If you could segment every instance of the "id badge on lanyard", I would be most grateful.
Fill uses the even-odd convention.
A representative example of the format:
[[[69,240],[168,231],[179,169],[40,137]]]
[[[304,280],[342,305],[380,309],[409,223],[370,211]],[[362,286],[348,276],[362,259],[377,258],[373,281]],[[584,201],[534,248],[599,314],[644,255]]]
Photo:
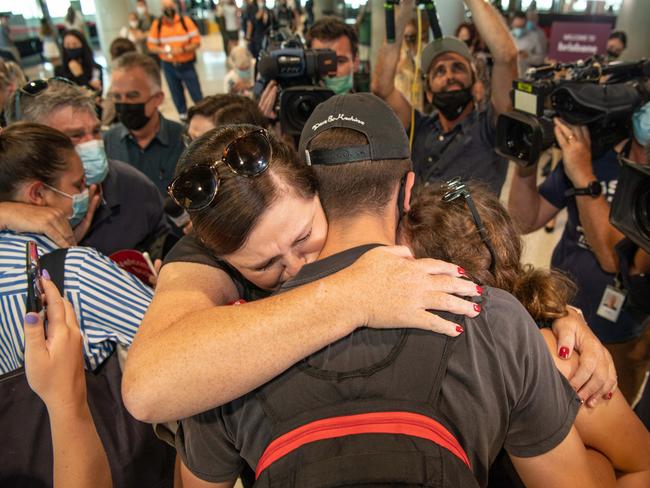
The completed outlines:
[[[600,302],[597,312],[598,316],[616,324],[626,300],[627,292],[622,289],[620,280],[616,277],[614,286],[610,285],[607,285]]]

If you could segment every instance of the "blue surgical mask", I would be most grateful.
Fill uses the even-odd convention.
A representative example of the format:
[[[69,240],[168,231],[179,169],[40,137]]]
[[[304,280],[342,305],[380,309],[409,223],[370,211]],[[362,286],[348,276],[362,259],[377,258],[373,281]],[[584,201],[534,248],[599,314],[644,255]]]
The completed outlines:
[[[515,38],[522,38],[525,33],[525,29],[521,27],[516,27],[512,28],[512,33]]]
[[[108,161],[104,146],[103,140],[92,140],[76,145],[75,148],[83,164],[86,180],[88,184],[99,184],[103,182],[107,175],[109,170]]]
[[[89,204],[89,192],[88,188],[77,194],[72,195],[55,188],[49,185],[45,184],[46,187],[55,192],[72,200],[72,214],[69,218],[69,222],[72,228],[76,227],[81,222],[88,212]]]
[[[632,117],[634,136],[638,143],[645,146],[650,142],[650,101],[635,111]]]
[[[250,79],[251,75],[250,69],[244,70],[237,69],[235,70],[239,78],[244,79]]]
[[[341,76],[327,77],[323,79],[327,88],[333,91],[336,95],[343,94],[347,93],[351,91],[353,87],[353,74],[351,71],[350,74]]]
[[[526,25],[526,29],[530,31],[534,31],[536,28],[536,27],[535,23],[531,21],[527,21]]]

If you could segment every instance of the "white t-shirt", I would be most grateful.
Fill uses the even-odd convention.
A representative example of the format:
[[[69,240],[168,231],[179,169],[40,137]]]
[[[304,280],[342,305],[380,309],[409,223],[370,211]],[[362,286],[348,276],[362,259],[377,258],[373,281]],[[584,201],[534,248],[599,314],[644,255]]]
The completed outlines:
[[[239,27],[238,11],[236,5],[224,5],[223,9],[225,21],[225,25],[226,31],[237,31]]]

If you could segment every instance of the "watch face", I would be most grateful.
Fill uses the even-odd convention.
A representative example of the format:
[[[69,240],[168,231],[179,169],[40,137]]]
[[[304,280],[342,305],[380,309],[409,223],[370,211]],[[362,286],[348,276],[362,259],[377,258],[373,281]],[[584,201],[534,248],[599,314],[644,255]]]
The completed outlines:
[[[595,197],[600,195],[602,192],[602,187],[599,181],[592,181],[587,187],[589,194]]]

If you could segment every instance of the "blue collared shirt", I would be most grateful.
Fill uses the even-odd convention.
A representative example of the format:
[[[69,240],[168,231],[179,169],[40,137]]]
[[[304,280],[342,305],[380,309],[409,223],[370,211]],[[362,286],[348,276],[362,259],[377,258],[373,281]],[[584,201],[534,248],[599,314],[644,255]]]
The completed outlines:
[[[112,353],[116,344],[130,345],[153,296],[153,291],[133,276],[122,270],[108,258],[89,248],[73,247],[68,250],[65,261],[65,275],[64,280],[65,296],[73,304],[83,337],[83,350],[86,368],[93,371]],[[27,280],[25,265],[25,248],[28,241],[36,241],[41,256],[57,249],[56,244],[43,235],[25,233],[20,234],[9,231],[0,231],[0,375],[12,371],[22,366],[24,362],[24,317],[26,312]]]
[[[127,128],[121,123],[104,133],[103,137],[108,158],[126,162],[146,175],[156,186],[163,197],[167,192],[167,187],[173,178],[177,162],[184,149],[184,145],[182,140],[183,128],[181,124],[167,119],[160,115],[160,127],[158,132],[146,148],[142,149]]]
[[[424,184],[436,181],[445,181],[460,175],[464,180],[480,181],[488,186],[496,195],[500,194],[507,172],[508,162],[496,154],[494,149],[496,144],[496,130],[492,122],[493,110],[491,106],[484,110],[474,110],[448,133],[443,133],[438,114],[427,116],[415,111],[414,138],[412,148],[412,158],[417,184]]]

